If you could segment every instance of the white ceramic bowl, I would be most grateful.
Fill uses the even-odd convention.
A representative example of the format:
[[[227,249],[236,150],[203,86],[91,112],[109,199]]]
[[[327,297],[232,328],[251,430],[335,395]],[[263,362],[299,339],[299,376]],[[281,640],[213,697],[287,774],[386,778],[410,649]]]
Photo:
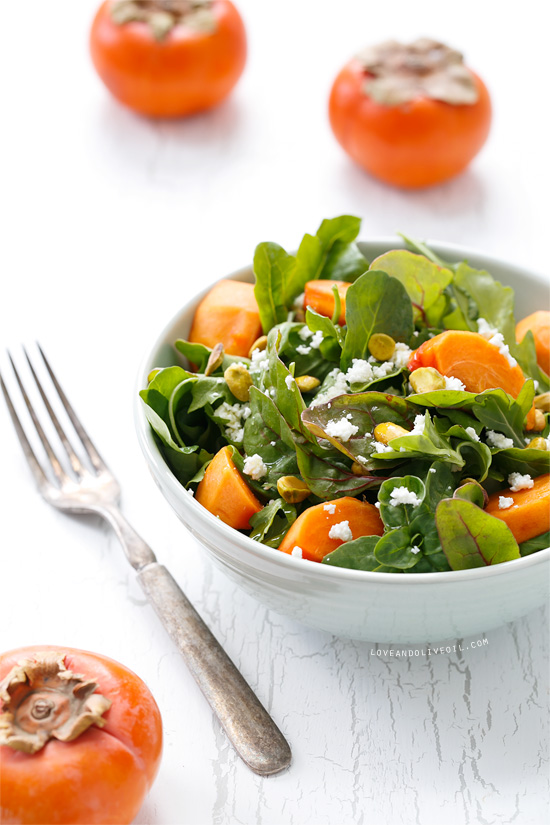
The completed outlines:
[[[232,529],[208,512],[185,491],[165,463],[146,420],[137,390],[147,386],[147,374],[155,367],[182,363],[172,344],[179,337],[186,337],[197,304],[208,290],[204,290],[179,310],[148,351],[139,373],[135,404],[135,418],[139,441],[155,481],[183,523],[204,547],[216,564],[231,578],[262,603],[307,625],[351,638],[390,643],[422,643],[461,638],[492,629],[523,615],[547,601],[550,577],[550,547],[521,559],[493,566],[462,571],[401,575],[349,570],[301,560],[262,545]],[[548,284],[543,277],[471,250],[439,243],[429,244],[444,259],[454,261],[467,259],[474,267],[486,269],[500,281],[513,287],[516,293],[516,314],[519,319],[536,309],[548,306]],[[371,260],[389,249],[404,247],[399,239],[386,238],[359,244],[367,259]],[[252,269],[248,267],[226,277],[246,281],[253,281]]]

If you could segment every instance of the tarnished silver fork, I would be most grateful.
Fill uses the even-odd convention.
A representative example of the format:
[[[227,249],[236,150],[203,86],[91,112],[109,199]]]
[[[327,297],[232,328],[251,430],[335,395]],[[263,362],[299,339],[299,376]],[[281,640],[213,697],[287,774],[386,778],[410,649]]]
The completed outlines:
[[[119,508],[120,491],[119,484],[106,465],[76,415],[41,348],[37,345],[52,383],[74,429],[84,461],[75,451],[46,393],[30,358],[25,350],[25,355],[45,408],[63,448],[55,450],[42,426],[12,357],[8,353],[17,383],[47,458],[44,464],[39,461],[26,434],[1,374],[0,383],[15,429],[40,493],[47,502],[62,511],[77,514],[98,514],[109,523],[120,540],[128,560],[137,572],[137,579],[168,633],[179,649],[191,672],[240,756],[253,771],[261,775],[277,773],[289,765],[291,757],[290,749],[284,737],[254,693],[188,600],[168,570],[158,562],[152,550],[127,522]]]

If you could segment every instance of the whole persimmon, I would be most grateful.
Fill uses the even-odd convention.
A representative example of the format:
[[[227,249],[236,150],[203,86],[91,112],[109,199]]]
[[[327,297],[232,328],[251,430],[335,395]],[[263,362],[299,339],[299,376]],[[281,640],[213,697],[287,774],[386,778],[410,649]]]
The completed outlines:
[[[491,104],[488,91],[482,80],[463,64],[462,54],[438,42],[423,38],[408,45],[390,41],[369,48],[348,63],[336,77],[330,94],[329,116],[332,129],[338,141],[355,162],[372,175],[387,183],[406,188],[418,188],[440,183],[460,173],[477,154],[487,139],[491,122]]]
[[[246,34],[241,16],[230,0],[108,0],[100,6],[92,25],[90,37],[91,57],[98,74],[111,93],[122,103],[141,114],[161,118],[184,117],[215,106],[227,97],[241,76],[246,60]]]
[[[17,649],[0,655],[0,820],[3,825],[125,825],[134,819],[157,773],[162,752],[162,725],[159,709],[149,689],[139,677],[120,663],[99,654],[63,647],[37,646]]]

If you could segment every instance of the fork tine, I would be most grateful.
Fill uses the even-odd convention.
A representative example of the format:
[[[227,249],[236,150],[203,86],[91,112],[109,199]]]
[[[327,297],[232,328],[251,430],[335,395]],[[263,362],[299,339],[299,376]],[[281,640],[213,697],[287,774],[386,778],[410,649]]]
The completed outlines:
[[[61,401],[84,448],[93,466],[97,472],[103,472],[108,470],[107,466],[101,457],[78,418],[60,385],[38,341],[37,345],[49,374]]]
[[[30,369],[44,404],[69,459],[72,469],[77,476],[81,476],[85,469],[69,441],[48,399],[27,352],[23,346],[24,352]]]
[[[39,487],[43,488],[49,485],[49,481],[37,459],[22,427],[1,374],[0,372],[0,385],[13,423],[22,448],[31,470]]]
[[[8,351],[8,356],[14,373],[26,406],[28,410],[38,435],[47,455],[54,473],[59,482],[62,483],[68,479],[52,447],[50,442],[43,429],[28,396],[13,359]]]

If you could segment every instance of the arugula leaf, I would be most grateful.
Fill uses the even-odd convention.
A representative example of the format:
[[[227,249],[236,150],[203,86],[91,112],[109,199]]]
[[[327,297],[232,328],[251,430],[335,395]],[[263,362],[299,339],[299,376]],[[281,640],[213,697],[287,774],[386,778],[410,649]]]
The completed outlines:
[[[538,382],[538,387],[537,392],[542,393],[550,390],[550,377],[542,369],[538,364],[534,338],[532,331],[528,330],[521,342],[517,343],[514,349],[514,355],[526,375],[534,379]]]
[[[177,350],[182,353],[189,363],[195,365],[197,373],[204,373],[207,363],[213,349],[199,343],[193,343],[183,339],[177,339],[174,345]],[[237,362],[241,362],[247,365],[250,365],[250,359],[243,357],[225,353],[222,363],[215,372],[222,372],[233,363]]]
[[[443,499],[437,507],[435,516],[436,524],[442,548],[453,570],[461,570],[495,564],[520,558],[518,545],[510,530],[504,522],[481,509],[472,502],[458,499]]]
[[[287,320],[289,309],[293,301],[302,290],[296,286],[296,281],[294,276],[296,264],[296,257],[289,255],[280,245],[270,242],[258,244],[255,251],[253,265],[256,282],[254,291],[259,310],[261,323],[265,334],[277,324]]]
[[[550,472],[550,452],[545,450],[540,450],[527,447],[525,448],[509,448],[495,452],[492,459],[494,466],[506,476],[513,472],[517,472],[523,475],[528,474],[534,477]]]
[[[393,250],[380,256],[372,262],[371,269],[380,270],[397,279],[403,284],[413,305],[415,321],[420,321],[427,326],[439,326],[448,306],[448,299],[445,293],[445,289],[453,279],[453,274],[450,270],[427,259],[424,255],[416,254],[408,250]]]
[[[548,548],[550,545],[550,530],[542,534],[524,542],[519,545],[519,550],[522,557],[529,555],[540,550]]]
[[[278,547],[287,531],[296,518],[296,506],[286,503],[281,497],[270,501],[259,511],[250,518],[250,524],[252,529],[250,533],[250,538],[274,548]]]
[[[334,566],[367,571],[376,571],[380,572],[381,566],[374,554],[374,549],[379,540],[379,536],[363,536],[356,539],[344,543],[323,558],[322,563]],[[390,572],[402,572],[396,568]]]
[[[495,389],[477,396],[471,408],[474,415],[486,428],[503,434],[512,440],[516,447],[523,447],[524,416],[523,408],[502,389]]]
[[[348,289],[346,295],[346,318],[347,332],[342,352],[341,369],[346,370],[351,364],[353,359],[365,359],[368,355],[368,340],[373,333],[384,333],[392,337],[395,341],[408,342],[411,338],[414,326],[411,302],[404,287],[398,279],[392,278],[384,272],[369,270],[355,281]]]

